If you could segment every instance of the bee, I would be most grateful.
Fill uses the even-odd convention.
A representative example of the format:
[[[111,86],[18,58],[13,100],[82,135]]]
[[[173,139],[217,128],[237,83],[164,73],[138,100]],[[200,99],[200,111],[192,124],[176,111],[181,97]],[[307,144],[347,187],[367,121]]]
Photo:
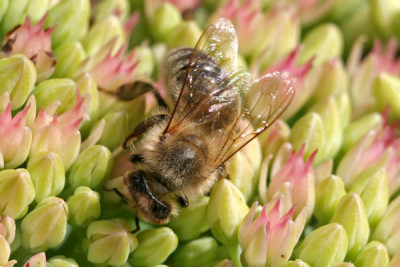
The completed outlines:
[[[134,166],[124,175],[124,198],[131,207],[141,219],[154,224],[164,224],[177,214],[178,206],[187,207],[191,197],[207,193],[218,179],[229,177],[223,164],[238,151],[270,126],[287,108],[295,92],[295,80],[287,73],[273,72],[251,82],[249,73],[244,73],[237,67],[238,45],[237,37],[233,26],[229,20],[223,18],[216,21],[205,30],[194,48],[178,48],[168,53],[162,66],[161,79],[170,97],[176,103],[171,113],[163,107],[137,126],[124,142],[124,148],[132,147],[130,159]]]

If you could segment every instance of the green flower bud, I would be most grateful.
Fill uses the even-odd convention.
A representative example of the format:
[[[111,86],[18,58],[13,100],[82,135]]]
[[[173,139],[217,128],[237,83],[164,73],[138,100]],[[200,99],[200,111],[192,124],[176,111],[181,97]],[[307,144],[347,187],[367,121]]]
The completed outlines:
[[[309,158],[314,151],[324,146],[325,142],[325,138],[324,125],[321,116],[317,113],[313,112],[309,112],[301,118],[293,125],[290,137],[290,141],[293,145],[294,150],[299,151],[303,144],[305,144],[305,148],[304,157]],[[317,153],[316,158],[314,162],[317,166],[321,162],[317,159],[319,153]]]
[[[205,266],[212,263],[216,258],[218,254],[218,243],[214,238],[210,237],[204,237],[191,241],[179,247],[174,253],[171,258],[168,262],[173,266]]]
[[[100,217],[101,210],[100,207],[100,196],[97,192],[93,191],[88,187],[82,186],[76,189],[73,195],[69,197],[67,201],[69,212],[70,212],[69,221],[72,225],[79,226],[84,226]]]
[[[89,31],[82,40],[82,44],[88,56],[92,56],[96,54],[102,47],[110,41],[115,38],[116,42],[114,46],[115,52],[125,41],[125,35],[123,26],[117,17],[112,15],[105,19],[96,23],[91,27]]]
[[[389,106],[390,106],[389,113],[389,118],[398,118],[400,115],[400,93],[398,89],[400,85],[400,79],[397,77],[383,72],[376,78],[373,87],[373,93],[375,97],[376,102],[376,106],[378,110],[382,110]]]
[[[87,257],[88,260],[93,263],[104,264],[115,266],[119,266],[125,263],[129,255],[138,245],[138,240],[131,232],[131,228],[127,222],[121,219],[114,219],[110,220],[104,220],[92,222],[87,229],[87,238],[89,242]]]
[[[161,228],[149,229],[140,232],[137,236],[139,242],[139,246],[131,254],[128,261],[133,266],[151,266],[163,263],[172,252],[174,252],[178,244],[178,238],[170,228],[166,227],[159,227]]]
[[[48,197],[40,202],[30,213],[23,218],[21,225],[21,229],[22,245],[27,249],[31,251],[44,251],[49,248],[53,248],[59,245],[65,238],[67,226],[68,207],[63,199],[55,197]]]
[[[256,187],[258,183],[258,172],[261,164],[262,156],[260,142],[256,139],[251,142],[243,148],[230,159],[226,164],[226,169],[230,176],[230,180],[241,192],[246,201],[250,199],[253,195],[255,191]]]
[[[384,214],[387,208],[389,200],[389,192],[388,177],[385,168],[381,167],[370,167],[362,172],[356,179],[352,185],[350,191],[358,194],[361,198],[365,206],[368,218],[369,224],[372,228],[377,224]]]
[[[285,263],[282,267],[310,267],[310,265],[305,262],[301,260],[298,259],[294,261],[289,261]]]
[[[348,251],[346,257],[348,259],[354,259],[358,252],[367,244],[370,232],[370,230],[368,222],[368,218],[366,212],[365,207],[360,196],[354,193],[349,193],[343,197],[337,206],[336,210],[331,220],[332,223],[338,223],[342,225],[346,231],[348,239]]]
[[[10,245],[13,241],[14,241],[16,232],[16,227],[15,222],[11,217],[5,216],[7,217],[0,217],[0,236],[3,236]]]
[[[394,34],[398,34],[398,29],[396,23],[398,20],[398,15],[400,11],[400,5],[398,1],[390,0],[383,1],[381,0],[374,0],[370,2],[371,8],[371,13],[374,24],[372,25],[376,26],[379,31],[380,35],[387,37],[391,36]]]
[[[57,47],[65,43],[77,41],[81,39],[86,33],[88,28],[90,11],[90,5],[89,0],[65,0],[60,2],[51,8],[48,14],[45,25],[46,27],[57,26],[52,34],[52,43],[53,47]]]
[[[1,266],[5,265],[8,261],[11,253],[11,249],[9,244],[5,238],[4,236],[0,235],[0,266]]]
[[[212,190],[207,209],[207,218],[213,234],[215,238],[223,244],[229,244],[234,242],[237,240],[238,228],[243,219],[249,211],[243,196],[241,193],[229,180],[221,179],[215,185]]]
[[[400,218],[400,196],[396,197],[389,205],[387,209],[385,214],[376,227],[372,235],[371,240],[376,240],[382,242],[386,247],[390,256],[397,254],[400,250],[400,233],[398,225]]]
[[[387,266],[389,262],[389,258],[386,247],[384,245],[377,241],[373,241],[369,243],[358,253],[358,254],[355,260],[354,261],[355,266],[360,267],[376,267]]]
[[[90,147],[81,153],[73,164],[71,168],[69,177],[69,181],[72,187],[76,188],[80,186],[87,186],[91,188],[95,188],[102,184],[106,176],[110,173],[111,169],[112,161],[112,156],[110,151],[106,147],[99,145]]]
[[[178,9],[169,2],[164,2],[166,3],[161,4],[148,19],[151,31],[154,38],[158,41],[163,41],[163,42],[167,41],[168,37],[172,32],[173,28],[177,26],[182,20],[181,14]]]
[[[9,0],[0,0],[0,22],[1,22],[3,17],[7,10],[9,4]],[[1,37],[1,33],[0,35]]]
[[[130,9],[130,5],[128,0],[104,0],[95,4],[95,5],[91,13],[95,21],[102,21],[104,20],[112,14],[114,14],[118,11],[118,17],[123,21],[127,19],[129,15]]]
[[[10,99],[12,103],[12,108],[13,110],[21,107],[25,102],[33,89],[36,79],[36,70],[34,65],[28,58],[20,54],[19,54],[6,58],[0,59],[0,96],[6,92],[10,93]]]
[[[136,73],[139,75],[151,76],[156,66],[155,58],[154,57],[153,52],[150,47],[146,45],[142,45],[135,48],[136,50],[135,55],[133,60],[136,62],[136,61],[140,62],[136,68]]]
[[[346,193],[343,181],[342,182],[341,178],[335,175],[331,175],[317,184],[316,190],[316,205],[314,211],[314,216],[318,219],[320,223],[326,223],[330,221],[340,200]]]
[[[181,241],[191,240],[199,237],[201,233],[203,233],[208,230],[210,227],[206,218],[206,209],[210,198],[206,196],[202,196],[198,198],[191,201],[189,207],[181,210],[177,219],[170,222],[168,226],[171,228]]]
[[[4,36],[4,35],[11,30],[16,26],[23,23],[25,19],[26,15],[26,9],[28,6],[30,1],[28,0],[12,0],[7,2],[9,3],[6,5],[6,9],[1,11],[0,12],[4,12],[4,15],[0,25],[0,36]]]
[[[70,42],[72,43],[67,43],[59,46],[58,48],[54,50],[55,57],[57,58],[57,63],[56,63],[54,72],[52,75],[53,78],[73,78],[76,74],[79,66],[82,61],[86,58],[86,54],[80,42]]]
[[[342,148],[342,151],[347,151],[368,132],[372,129],[377,129],[381,126],[383,121],[382,116],[378,113],[369,113],[352,122],[345,128],[343,137],[344,136]]]
[[[312,101],[315,102],[321,101],[327,97],[333,95],[339,95],[344,92],[346,92],[349,85],[349,79],[345,69],[341,60],[337,59],[333,59],[328,61],[325,61],[321,67],[320,78],[313,94]]]
[[[171,49],[177,47],[194,47],[196,44],[202,33],[201,29],[199,27],[196,22],[192,21],[183,21],[174,27],[167,38],[167,43],[169,48]]]
[[[30,0],[27,9],[27,17],[28,15],[30,19],[33,24],[35,24],[43,18],[51,6],[51,5],[52,0]]]
[[[29,204],[34,200],[35,196],[35,192],[34,188],[29,172],[25,169],[12,169],[8,170],[0,171],[0,216],[8,216],[14,219],[18,219],[24,216],[28,210]]]
[[[31,257],[23,266],[26,267],[46,267],[46,256],[44,252],[43,252],[36,254]]]
[[[86,72],[78,77],[76,79],[76,83],[81,95],[90,94],[90,101],[88,107],[88,112],[90,119],[83,122],[80,128],[81,135],[87,136],[90,130],[94,123],[98,120],[99,112],[99,95],[97,86],[95,81],[90,74]]]
[[[126,112],[121,111],[119,112],[114,112],[107,114],[104,118],[106,123],[101,137],[99,143],[107,147],[111,150],[113,150],[122,144],[128,134],[129,130],[128,116]]]
[[[37,105],[37,109],[48,106],[56,101],[61,102],[57,109],[58,114],[65,112],[69,108],[75,103],[76,95],[76,85],[73,80],[67,79],[48,79],[38,84],[36,88],[33,90],[33,94],[35,97]]]
[[[335,99],[338,107],[340,119],[341,124],[343,129],[350,123],[351,117],[352,108],[351,107],[351,102],[350,97],[348,92],[344,92],[340,94],[335,96]]]
[[[335,223],[331,223],[323,226],[313,231],[307,235],[303,242],[298,249],[298,258],[306,262],[312,266],[325,267],[331,266],[335,263],[343,261],[346,255],[348,244],[348,240],[345,229],[339,224]]]
[[[71,258],[67,258],[63,256],[57,256],[50,258],[47,262],[47,267],[79,267],[79,266],[75,260]]]
[[[322,64],[326,61],[332,58],[336,58],[340,57],[342,53],[343,41],[343,37],[340,30],[336,25],[332,24],[322,24],[307,33],[302,43],[304,49],[301,50],[299,58],[299,63],[304,64],[314,56],[315,58],[313,62],[314,66],[318,66]]]
[[[343,136],[343,132],[340,114],[338,108],[336,101],[334,97],[330,96],[318,102],[313,109],[316,112],[320,115],[322,120],[324,133],[324,140],[326,140],[323,147],[319,148],[316,157],[316,162],[322,162],[330,158],[335,157],[339,150],[342,142]]]
[[[65,183],[65,172],[63,164],[61,159],[58,154],[53,152],[43,151],[35,154],[29,159],[27,169],[31,175],[31,178],[35,188],[36,193],[35,198],[36,202],[39,202],[46,198],[50,196],[57,196],[63,190]]]

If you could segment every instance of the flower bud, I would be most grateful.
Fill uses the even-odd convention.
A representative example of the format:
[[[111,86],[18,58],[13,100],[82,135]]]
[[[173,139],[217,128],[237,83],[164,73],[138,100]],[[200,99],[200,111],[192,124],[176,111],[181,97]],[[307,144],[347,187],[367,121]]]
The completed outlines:
[[[400,196],[396,197],[389,205],[383,217],[379,222],[374,231],[371,237],[371,240],[376,240],[382,242],[386,247],[390,256],[394,255],[400,251],[400,233],[398,225],[400,218]]]
[[[131,229],[128,223],[121,219],[112,219],[110,220],[104,220],[92,222],[87,229],[88,249],[87,258],[90,262],[100,264],[105,264],[113,266],[120,266],[126,262],[130,253],[138,246],[138,239],[131,233]]]
[[[321,71],[319,75],[320,77],[312,98],[312,102],[316,102],[321,101],[327,97],[331,96],[331,95],[335,96],[347,91],[347,89],[349,86],[349,79],[345,69],[342,61],[338,58],[332,58],[332,59],[325,61],[321,67]]]
[[[144,75],[148,77],[150,77],[155,69],[156,68],[156,64],[152,49],[146,45],[140,45],[142,46],[135,47],[136,51],[135,56],[133,60],[135,62],[139,61],[136,71],[138,75]]]
[[[96,54],[102,47],[110,41],[115,38],[117,42],[114,44],[113,51],[118,50],[126,40],[123,26],[119,20],[116,15],[111,15],[103,20],[97,22],[91,27],[89,31],[82,40],[82,44],[88,56],[92,56]]]
[[[341,124],[343,129],[350,123],[352,110],[351,101],[350,96],[348,92],[344,92],[340,94],[335,96],[335,99],[338,107],[340,119]]]
[[[19,24],[21,24],[24,20],[26,16],[26,10],[29,4],[29,0],[14,0],[10,1],[7,1],[8,5],[6,6],[4,11],[0,11],[0,12],[4,12],[4,16],[2,20],[1,19],[0,30],[0,36],[3,36],[12,29]]]
[[[10,245],[14,240],[16,232],[16,227],[15,222],[11,217],[5,216],[7,217],[1,217],[0,215],[0,236],[3,236]]]
[[[206,266],[214,262],[217,257],[218,253],[218,243],[214,238],[210,237],[201,237],[201,238],[193,240],[181,246],[172,254],[171,259],[168,260],[171,266]]]
[[[310,265],[305,262],[301,260],[298,259],[294,261],[289,261],[282,266],[283,267],[310,267]]]
[[[90,11],[90,5],[89,0],[65,0],[58,3],[50,9],[46,21],[45,26],[49,27],[57,25],[52,35],[52,43],[55,48],[65,43],[77,41],[81,39],[86,33],[88,28]]]
[[[76,188],[80,186],[87,186],[94,189],[95,188],[102,184],[106,176],[110,173],[111,169],[112,161],[112,156],[110,151],[105,147],[100,145],[96,145],[87,149],[81,153],[73,164],[70,171],[69,177],[69,181],[73,188]]]
[[[356,179],[351,188],[350,191],[358,194],[361,198],[365,206],[368,218],[369,224],[372,228],[377,224],[384,214],[387,208],[389,200],[389,190],[387,173],[385,169],[381,167],[370,167],[362,172]]]
[[[167,43],[169,48],[171,49],[177,47],[193,47],[196,45],[197,41],[200,37],[202,32],[198,25],[193,21],[183,21],[177,25],[172,29],[170,34],[167,38]]]
[[[150,29],[154,38],[158,41],[167,41],[168,37],[172,32],[175,27],[181,23],[182,19],[181,15],[178,9],[176,9],[173,5],[168,2],[165,2],[158,6],[151,15],[147,18],[149,22]],[[145,8],[148,9],[147,2]],[[150,12],[147,9],[146,12]]]
[[[336,101],[334,97],[330,96],[320,101],[314,106],[313,111],[317,112],[321,117],[322,122],[323,126],[324,138],[322,138],[326,141],[322,147],[318,148],[318,152],[316,156],[316,162],[322,162],[330,158],[334,158],[338,152],[340,148],[342,142],[343,136],[343,131],[340,114],[338,108]]]
[[[372,129],[377,130],[382,126],[383,121],[382,117],[379,113],[373,112],[375,113],[369,113],[364,115],[356,120],[352,121],[344,130],[343,137],[343,142],[341,150],[344,151],[348,151],[352,147],[364,136]]]
[[[2,19],[7,10],[7,8],[9,4],[9,0],[1,0],[0,3],[0,23]]]
[[[8,261],[11,253],[11,249],[9,244],[5,238],[4,236],[0,235],[0,266],[1,266],[5,265]]]
[[[52,75],[53,78],[73,78],[77,73],[78,68],[80,64],[85,58],[86,54],[80,42],[72,42],[70,43],[66,43],[58,47],[54,52],[55,56],[57,59],[57,63],[56,63],[54,72]]]
[[[61,159],[57,153],[44,151],[33,155],[28,162],[27,169],[31,175],[31,178],[35,188],[36,193],[35,198],[36,202],[39,202],[46,198],[50,196],[57,196],[63,190],[65,183],[65,172],[63,164]]]
[[[80,186],[75,190],[74,195],[70,196],[67,201],[69,212],[69,222],[73,225],[78,226],[84,226],[100,217],[101,210],[100,207],[100,195],[96,191],[92,191],[89,187],[84,186]]]
[[[97,21],[101,21],[105,19],[111,15],[112,14],[117,14],[120,20],[124,21],[128,18],[130,10],[129,0],[104,0],[97,3],[92,3],[92,7],[93,9],[91,11],[92,19],[97,22]],[[131,9],[134,10],[136,9]]]
[[[389,258],[386,247],[384,245],[377,241],[372,241],[366,245],[358,254],[354,261],[355,266],[360,267],[376,267],[387,266],[389,262]]]
[[[246,201],[250,199],[253,195],[257,185],[258,179],[257,175],[261,164],[261,160],[262,154],[259,141],[256,139],[249,143],[232,157],[226,164],[226,169],[230,176],[230,180],[241,192]]]
[[[290,141],[293,145],[294,149],[298,150],[305,144],[304,158],[309,158],[313,152],[319,149],[324,146],[325,142],[325,136],[323,122],[321,116],[317,113],[313,112],[309,112],[298,120],[293,126],[290,137]],[[316,166],[321,162],[315,161]]]
[[[381,111],[385,109],[386,107],[390,106],[390,109],[388,110],[390,118],[398,118],[400,115],[400,93],[397,89],[400,85],[400,79],[396,76],[383,72],[376,78],[373,87],[373,93],[375,97],[376,103],[376,108]]]
[[[151,266],[163,263],[172,252],[174,252],[177,247],[178,243],[178,238],[170,228],[166,227],[159,227],[161,228],[148,229],[140,232],[136,235],[139,241],[139,245],[130,255],[128,261],[133,266]]]
[[[304,48],[301,52],[299,60],[300,63],[305,63],[313,57],[315,57],[313,64],[314,66],[318,66],[322,64],[326,61],[333,58],[337,58],[341,56],[342,52],[343,44],[343,37],[340,30],[336,25],[332,24],[321,24],[310,31],[306,35],[303,40],[302,44]]]
[[[44,252],[42,252],[37,254],[36,254],[31,257],[30,258],[23,266],[26,267],[46,267],[46,256]]]
[[[10,94],[12,105],[12,110],[19,108],[24,104],[33,89],[36,79],[36,70],[34,64],[24,55],[19,54],[6,58],[0,59],[0,84],[2,85],[0,88],[0,96],[6,92]]]
[[[179,217],[175,220],[172,220],[168,225],[174,232],[178,236],[179,240],[184,241],[191,240],[199,237],[203,233],[207,231],[210,227],[207,220],[206,213],[206,209],[209,201],[209,197],[205,196],[200,197],[192,200],[187,208],[182,209],[179,213]]]
[[[331,223],[323,226],[309,233],[299,247],[298,250],[298,258],[306,262],[311,266],[326,267],[331,266],[336,263],[343,261],[346,255],[348,244],[348,240],[345,229],[339,224],[335,223]]]
[[[331,219],[336,209],[339,202],[346,193],[345,188],[343,182],[340,177],[335,175],[331,175],[317,184],[316,190],[316,204],[314,212],[314,216],[318,219],[320,223],[328,223]]]
[[[68,207],[63,199],[55,197],[48,197],[40,202],[30,213],[23,218],[21,225],[21,229],[22,245],[27,249],[31,251],[44,251],[49,248],[53,248],[59,245],[64,239],[66,234],[68,211]]]
[[[354,259],[358,252],[367,244],[370,232],[370,230],[368,222],[368,218],[366,212],[365,207],[360,196],[354,193],[349,193],[341,199],[331,220],[332,223],[337,223],[341,224],[344,228],[347,234],[348,240],[348,246],[346,258],[349,259]]]
[[[113,150],[122,144],[123,140],[125,139],[129,132],[128,127],[129,127],[128,122],[128,116],[125,111],[116,112],[108,113],[104,118],[106,123],[104,128],[103,133],[100,139],[99,144],[103,145],[107,147],[111,150]]]
[[[28,210],[29,204],[34,200],[35,196],[35,192],[34,188],[29,172],[25,169],[8,170],[0,171],[0,216],[8,216],[14,219],[18,219],[24,216]]]
[[[392,36],[396,34],[398,35],[398,23],[399,21],[397,17],[400,11],[400,6],[397,1],[389,0],[385,1],[379,0],[374,0],[370,2],[371,15],[375,26],[379,32],[383,37],[387,37]]]
[[[239,225],[249,210],[241,193],[229,180],[221,179],[213,187],[207,208],[207,218],[213,234],[215,238],[223,244],[228,244],[237,240],[237,233]]]
[[[339,262],[341,263],[337,263],[333,265],[331,266],[333,267],[355,267],[355,265],[353,263],[349,262]]]
[[[79,267],[79,266],[75,260],[71,258],[67,258],[63,256],[55,256],[57,257],[53,257],[48,260],[47,263],[46,267]]]
[[[0,115],[0,126],[1,124],[0,133],[0,169],[5,168],[14,168],[19,166],[25,161],[28,156],[32,140],[32,133],[31,129],[25,126],[27,117],[30,109],[30,104],[23,110],[18,113],[12,119],[11,107],[12,105],[9,101],[5,109]]]
[[[287,124],[287,123],[282,120],[278,120],[268,128],[265,132],[261,134],[258,138],[261,144],[263,155],[266,155],[271,154],[276,155],[279,149],[284,143],[288,141],[290,134],[290,128]]]
[[[76,85],[73,80],[67,79],[50,79],[39,83],[33,92],[38,107],[46,107],[56,101],[61,102],[57,109],[57,113],[59,114],[64,112],[74,104],[76,97]]]

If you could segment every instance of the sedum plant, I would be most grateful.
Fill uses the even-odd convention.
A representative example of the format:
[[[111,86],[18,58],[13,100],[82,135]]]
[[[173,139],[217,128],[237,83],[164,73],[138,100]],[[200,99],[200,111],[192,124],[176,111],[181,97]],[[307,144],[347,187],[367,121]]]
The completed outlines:
[[[396,0],[307,1],[303,0],[185,0],[0,0],[0,267],[41,266],[187,266],[288,267],[361,266],[400,267],[400,153],[400,64],[398,43],[400,39],[400,6]],[[167,225],[154,225],[137,217],[128,196],[123,174],[136,167],[129,161],[130,153],[121,146],[127,136],[143,119],[157,111],[160,98],[173,107],[159,74],[163,70],[162,60],[168,51],[183,46],[194,47],[206,26],[222,16],[232,21],[238,38],[238,66],[255,78],[275,71],[291,73],[296,81],[296,94],[283,115],[265,132],[225,163],[231,179],[221,179],[206,193],[193,199]]]

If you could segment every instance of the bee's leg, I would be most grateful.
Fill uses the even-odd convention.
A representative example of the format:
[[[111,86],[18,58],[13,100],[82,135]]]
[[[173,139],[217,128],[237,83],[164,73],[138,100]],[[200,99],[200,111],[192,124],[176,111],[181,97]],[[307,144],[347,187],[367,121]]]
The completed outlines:
[[[147,129],[159,123],[169,119],[170,118],[169,114],[165,113],[161,113],[153,115],[147,118],[143,121],[138,124],[134,129],[126,138],[122,146],[124,149],[128,149],[129,144],[130,144],[135,141],[132,139],[134,139],[138,140],[144,133]]]
[[[128,203],[128,201],[125,195],[124,195],[116,188],[112,188],[111,190],[115,192],[125,203]]]
[[[137,214],[135,214],[135,224],[136,228],[130,232],[133,234],[138,233],[136,232],[140,231],[140,229],[139,218]]]
[[[177,195],[177,200],[181,207],[187,207],[189,206],[189,202],[186,196]]]
[[[226,172],[226,167],[224,163],[222,164],[218,167],[216,171],[217,177],[218,180],[223,179],[228,179],[229,181],[230,177],[227,171]]]

